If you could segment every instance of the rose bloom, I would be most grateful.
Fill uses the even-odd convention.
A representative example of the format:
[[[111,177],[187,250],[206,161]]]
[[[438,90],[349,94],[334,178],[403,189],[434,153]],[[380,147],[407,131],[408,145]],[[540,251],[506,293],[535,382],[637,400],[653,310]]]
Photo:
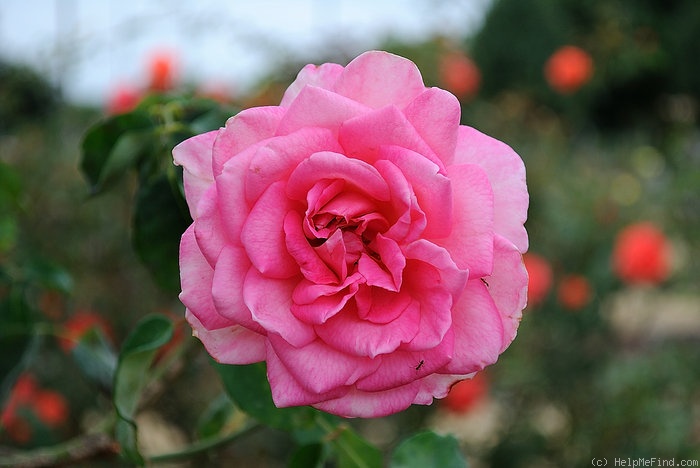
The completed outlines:
[[[613,269],[617,276],[624,282],[628,284],[659,284],[668,278],[670,272],[671,254],[671,247],[665,235],[654,224],[647,222],[640,222],[628,226],[621,230],[616,237],[612,255]]]
[[[527,274],[521,258],[529,243],[524,226],[528,204],[524,164],[508,146],[460,123],[458,99],[442,89],[426,88],[414,63],[386,52],[363,53],[345,67],[331,63],[305,66],[285,93],[279,106],[250,108],[229,119],[224,128],[188,139],[174,149],[174,161],[184,167],[184,188],[193,223],[183,235],[180,248],[181,299],[194,332],[215,359],[226,364],[247,364],[265,360],[274,403],[279,407],[307,405],[344,417],[376,417],[398,412],[413,404],[428,404],[447,395],[451,385],[494,363],[514,338],[526,302]]]
[[[546,62],[544,72],[546,80],[553,89],[561,94],[570,94],[575,92],[582,86],[589,81],[593,74],[593,61],[590,55],[585,51],[575,46],[563,46],[555,51]]]

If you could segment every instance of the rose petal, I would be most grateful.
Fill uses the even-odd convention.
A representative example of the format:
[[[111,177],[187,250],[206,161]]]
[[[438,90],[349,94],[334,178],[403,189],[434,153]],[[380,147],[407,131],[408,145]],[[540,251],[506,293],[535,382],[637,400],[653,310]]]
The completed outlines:
[[[461,268],[469,269],[471,278],[477,278],[491,274],[493,267],[493,238],[494,232],[493,193],[487,175],[478,166],[470,164],[463,164],[450,166],[449,173],[452,184],[453,198],[452,232],[448,238],[435,239],[434,242],[446,248],[450,253],[456,264]]]
[[[229,326],[213,330],[207,330],[193,313],[186,309],[185,317],[193,329],[193,335],[200,340],[210,355],[218,362],[225,364],[249,364],[266,360],[266,340],[264,336],[241,326]]]
[[[527,302],[528,275],[520,252],[517,247],[503,237],[496,235],[494,246],[494,270],[491,276],[484,278],[488,285],[487,289],[492,297],[497,308],[500,312],[503,323],[504,335],[504,341],[500,351],[502,353],[514,339],[522,316],[522,311],[525,307]]]
[[[501,316],[485,284],[478,279],[468,281],[465,291],[453,308],[453,330],[455,334],[455,347],[452,361],[439,372],[447,374],[469,374],[480,370],[497,361],[504,339],[504,331]]]
[[[311,64],[304,66],[297,76],[294,82],[292,82],[285,92],[280,105],[283,107],[289,107],[297,97],[302,90],[308,85],[325,89],[331,89],[338,78],[343,71],[343,66],[333,63],[326,63],[319,66]]]
[[[358,272],[364,276],[367,285],[380,287],[390,291],[398,292],[402,284],[402,275],[406,262],[404,255],[396,242],[377,233],[370,246],[376,253],[380,257],[379,264],[367,254],[362,254],[358,263]]]
[[[324,151],[312,155],[299,164],[289,177],[287,185],[287,195],[291,198],[297,200],[305,200],[307,192],[311,189],[315,182],[324,179],[335,179],[344,180],[356,189],[380,201],[386,201],[389,197],[389,192],[386,183],[374,167],[362,161],[349,158],[339,153]]]
[[[212,158],[212,150],[214,142],[217,136],[217,131],[212,131],[207,133],[201,134],[188,139],[175,146],[172,152],[175,165],[183,166],[183,180],[186,198],[192,218],[196,218],[197,214],[197,206],[202,195],[213,182],[213,177],[211,164]]]
[[[359,159],[374,164],[380,157],[379,151],[383,146],[392,145],[409,149],[428,159],[440,168],[441,173],[445,173],[445,166],[433,151],[422,138],[400,110],[394,106],[387,106],[346,121],[340,128],[338,134],[338,139],[346,154],[350,157]]]
[[[297,319],[291,312],[292,302],[291,298],[293,290],[299,279],[284,280],[272,279],[264,276],[254,269],[250,269],[243,285],[243,299],[250,311],[254,320],[270,333],[277,333],[294,346],[304,346],[315,339],[315,335],[311,327]]]
[[[243,300],[243,290],[246,277],[251,268],[251,264],[243,248],[227,245],[222,250],[217,260],[212,281],[211,292],[214,304],[218,313],[232,322],[243,326],[253,331],[264,334],[266,330],[254,321],[250,311]]]
[[[298,282],[292,295],[293,303],[290,310],[296,317],[308,324],[322,324],[343,309],[348,301],[354,296],[358,288],[358,281],[362,280],[361,275],[356,273],[348,277],[341,284],[315,284],[304,279]]]
[[[439,167],[429,160],[410,150],[395,146],[383,146],[380,151],[380,157],[392,162],[399,168],[409,184],[418,202],[421,212],[426,214],[426,225],[422,235],[427,238],[438,238],[450,236],[452,223],[453,195],[450,179],[443,174],[439,172]]]
[[[208,262],[213,268],[220,253],[222,248],[231,241],[228,237],[219,213],[218,204],[218,193],[216,184],[212,184],[207,191],[203,194],[197,207],[198,215],[194,223],[194,230],[197,243]]]
[[[182,291],[179,296],[180,300],[191,313],[196,316],[200,323],[206,328],[210,330],[226,327],[231,325],[230,321],[218,314],[214,305],[211,293],[214,272],[198,247],[194,234],[194,229],[191,225],[182,235],[179,252]]]
[[[220,130],[214,144],[213,156],[210,162],[214,175],[218,176],[223,171],[223,167],[227,161],[241,152],[254,146],[258,143],[274,136],[280,121],[285,114],[286,109],[275,106],[257,107],[243,110],[227,120],[225,127]]]
[[[464,375],[450,375],[432,374],[427,376],[420,380],[420,390],[413,403],[423,405],[430,405],[435,398],[440,399],[445,398],[454,384],[460,381],[471,378],[477,373]]]
[[[406,352],[398,351],[382,356],[381,366],[373,373],[359,380],[356,385],[357,390],[374,392],[386,390],[404,385],[428,375],[445,366],[451,360],[454,347],[454,334],[450,332],[445,335],[444,340],[433,348],[418,352]]]
[[[318,339],[302,347],[292,346],[283,339],[275,335],[269,335],[269,341],[277,356],[296,380],[307,390],[321,394],[332,391],[338,387],[343,387],[354,384],[357,380],[375,371],[379,365],[379,361],[350,355],[337,351]]]
[[[417,301],[406,300],[402,302],[407,305],[400,313],[396,319],[388,323],[376,323],[359,318],[355,305],[351,303],[343,310],[327,320],[324,324],[315,326],[316,334],[325,342],[342,352],[358,356],[375,357],[393,352],[403,343],[407,343],[415,337],[419,330],[420,316],[420,307]]]
[[[342,150],[336,139],[329,130],[322,128],[304,128],[292,134],[275,138],[264,145],[259,147],[250,161],[249,166],[245,172],[245,186],[246,200],[250,203],[254,203],[272,183],[279,181],[286,180],[289,175],[300,163],[308,158],[313,154],[322,151],[332,151],[337,152]]]
[[[378,108],[392,104],[403,108],[425,89],[420,72],[414,63],[402,57],[381,51],[370,51],[362,54],[349,63],[342,72],[335,83],[333,89],[337,93],[374,108]]]
[[[421,210],[412,188],[399,168],[394,164],[386,160],[378,160],[375,166],[389,186],[392,201],[391,212],[386,215],[391,218],[393,223],[389,229],[384,232],[386,236],[398,242],[407,243],[419,238],[427,225],[426,216]]]
[[[293,376],[279,358],[269,342],[267,342],[267,350],[266,354],[267,368],[267,376],[269,381],[274,404],[279,408],[295,406],[311,405],[328,399],[332,399],[341,397],[347,393],[350,387],[338,387],[329,392],[321,394],[309,390],[302,386]]]
[[[228,237],[234,243],[240,244],[240,234],[250,211],[250,207],[245,198],[245,191],[244,176],[251,160],[257,149],[254,147],[241,153],[227,162],[222,173],[217,176],[215,181],[218,195],[217,199],[220,217]]]
[[[284,220],[287,214],[292,208],[292,204],[285,194],[285,183],[280,181],[273,184],[264,192],[250,212],[246,220],[241,233],[241,241],[250,260],[257,270],[270,278],[288,278],[299,273],[299,269],[295,259],[287,252],[284,229]]]
[[[284,117],[280,123],[278,130],[279,134],[288,134],[307,127],[321,127],[331,130],[335,136],[339,127],[345,121],[366,112],[370,109],[353,100],[344,97],[340,95],[318,87],[306,85],[290,105]]]
[[[295,211],[289,211],[286,216],[284,222],[285,241],[287,250],[296,262],[302,275],[312,283],[321,284],[336,284],[344,279],[337,276],[319,256],[315,249],[311,246],[303,232],[302,223],[302,216]]]
[[[419,384],[417,380],[406,385],[381,392],[364,392],[352,389],[339,398],[327,400],[312,405],[316,408],[329,413],[344,417],[353,417],[370,418],[386,416],[403,410],[409,407],[419,391]]]
[[[405,115],[421,136],[445,165],[449,165],[452,161],[456,149],[461,112],[460,104],[456,97],[450,93],[438,88],[429,88],[416,97],[404,110]]]
[[[475,164],[480,166],[486,173],[493,189],[494,203],[494,231],[503,236],[517,246],[522,254],[528,249],[528,237],[524,225],[526,220],[529,200],[525,177],[525,168],[522,160],[509,146],[470,127],[460,126],[459,131],[458,143],[453,164]]]

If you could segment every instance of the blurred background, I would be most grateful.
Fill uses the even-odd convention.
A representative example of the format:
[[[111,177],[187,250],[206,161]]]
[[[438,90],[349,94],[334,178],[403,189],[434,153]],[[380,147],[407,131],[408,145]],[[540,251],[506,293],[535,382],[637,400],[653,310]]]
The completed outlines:
[[[360,434],[387,451],[405,434],[424,426],[456,436],[472,467],[537,467],[588,466],[592,457],[700,460],[700,126],[700,3],[694,0],[485,0],[295,1],[225,2],[205,0],[183,3],[162,1],[12,0],[0,3],[0,433],[0,455],[68,441],[87,430],[111,407],[107,391],[87,372],[74,343],[87,333],[96,333],[109,349],[118,347],[139,317],[158,311],[180,321],[173,342],[175,369],[147,401],[139,421],[144,453],[172,452],[241,417],[225,398],[203,350],[180,320],[184,310],[171,290],[154,280],[131,246],[135,181],[127,176],[98,197],[89,197],[90,188],[79,169],[82,135],[101,118],[128,113],[151,95],[192,96],[210,100],[232,113],[254,105],[275,105],[302,65],[332,61],[344,64],[366,49],[387,49],[417,63],[427,85],[449,89],[462,103],[462,122],[510,144],[525,161],[531,198],[529,216],[530,250],[524,259],[530,275],[529,301],[517,338],[499,361],[475,379],[455,386],[447,399],[388,418],[353,422]],[[292,443],[285,434],[269,429],[246,440],[197,455],[192,462],[216,465],[286,466]],[[118,466],[118,459],[106,448],[83,466]]]

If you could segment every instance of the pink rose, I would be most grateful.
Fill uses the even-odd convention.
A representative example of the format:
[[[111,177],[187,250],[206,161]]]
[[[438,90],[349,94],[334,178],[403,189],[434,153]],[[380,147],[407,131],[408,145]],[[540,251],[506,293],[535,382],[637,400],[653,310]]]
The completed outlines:
[[[273,398],[278,407],[308,405],[345,417],[376,417],[398,412],[413,404],[428,404],[447,395],[451,385],[494,363],[514,338],[526,302],[527,274],[521,258],[529,243],[524,226],[528,203],[524,164],[508,146],[460,123],[458,99],[442,89],[425,87],[418,68],[410,61],[386,52],[366,52],[344,67],[337,64],[306,65],[287,90],[279,106],[250,108],[229,119],[225,128],[191,138],[174,148],[175,163],[184,167],[185,192],[193,222],[182,237],[180,252],[182,299],[193,331],[216,360],[232,365],[265,361]]]

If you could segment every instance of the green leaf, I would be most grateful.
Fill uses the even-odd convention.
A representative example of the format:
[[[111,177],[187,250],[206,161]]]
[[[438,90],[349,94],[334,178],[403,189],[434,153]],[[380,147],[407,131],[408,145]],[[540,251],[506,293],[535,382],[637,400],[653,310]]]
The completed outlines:
[[[38,350],[41,337],[37,335],[33,335],[34,325],[32,310],[27,302],[24,288],[20,285],[0,276],[0,289],[4,290],[4,297],[0,296],[0,402],[4,400],[15,380],[21,372],[24,365]]]
[[[273,402],[269,385],[266,375],[266,367],[264,363],[259,363],[248,365],[228,365],[213,363],[214,368],[218,371],[227,392],[240,409],[259,421],[271,427],[284,430],[306,431],[316,428],[315,417],[320,412],[310,407],[277,408]]]
[[[338,464],[339,468],[382,468],[383,462],[381,451],[376,447],[371,444],[348,427],[342,429],[339,435],[332,440],[332,445],[334,450],[338,456]],[[422,465],[424,467],[433,465]]]
[[[133,147],[133,143],[122,143],[123,147],[116,152],[116,157],[121,161],[111,161],[115,147],[122,136],[127,132],[153,128],[154,124],[148,113],[142,110],[137,110],[132,112],[111,117],[99,122],[87,131],[81,145],[82,155],[80,166],[91,187],[94,194],[101,190],[101,182],[105,180],[105,172],[111,172],[110,177],[114,177],[119,166],[123,167],[128,163],[129,147]]]
[[[78,366],[84,374],[99,385],[104,390],[111,392],[117,363],[117,356],[102,332],[99,328],[93,327],[80,337],[79,341],[72,351],[72,355]]]
[[[158,315],[150,315],[141,320],[127,337],[124,342],[120,353],[114,380],[114,403],[119,419],[115,431],[115,435],[122,448],[122,454],[130,461],[140,465],[144,463],[136,444],[136,426],[133,420],[144,388],[147,382],[148,371],[158,348],[167,343],[172,337],[172,324],[166,317]]]
[[[132,168],[136,168],[141,160],[148,155],[149,151],[155,151],[155,136],[151,129],[141,130],[126,131],[117,139],[108,156],[100,173],[95,189],[100,191],[107,187]]]
[[[151,273],[155,281],[160,287],[169,292],[176,293],[180,290],[179,277],[179,246],[181,235],[187,228],[191,221],[183,212],[170,183],[166,175],[162,174],[147,184],[141,184],[136,197],[136,207],[133,219],[133,243],[135,251]]]
[[[319,468],[323,466],[324,456],[324,446],[320,443],[312,443],[300,447],[294,452],[288,464],[288,468]]]
[[[429,431],[417,434],[405,440],[395,449],[390,462],[390,468],[422,468],[426,467],[455,468],[467,468],[467,463],[459,448],[459,444],[455,438],[451,436],[441,436]]]
[[[234,406],[230,399],[227,395],[222,393],[221,395],[212,401],[199,418],[196,432],[199,439],[205,439],[219,435],[230,421],[235,412]]]

